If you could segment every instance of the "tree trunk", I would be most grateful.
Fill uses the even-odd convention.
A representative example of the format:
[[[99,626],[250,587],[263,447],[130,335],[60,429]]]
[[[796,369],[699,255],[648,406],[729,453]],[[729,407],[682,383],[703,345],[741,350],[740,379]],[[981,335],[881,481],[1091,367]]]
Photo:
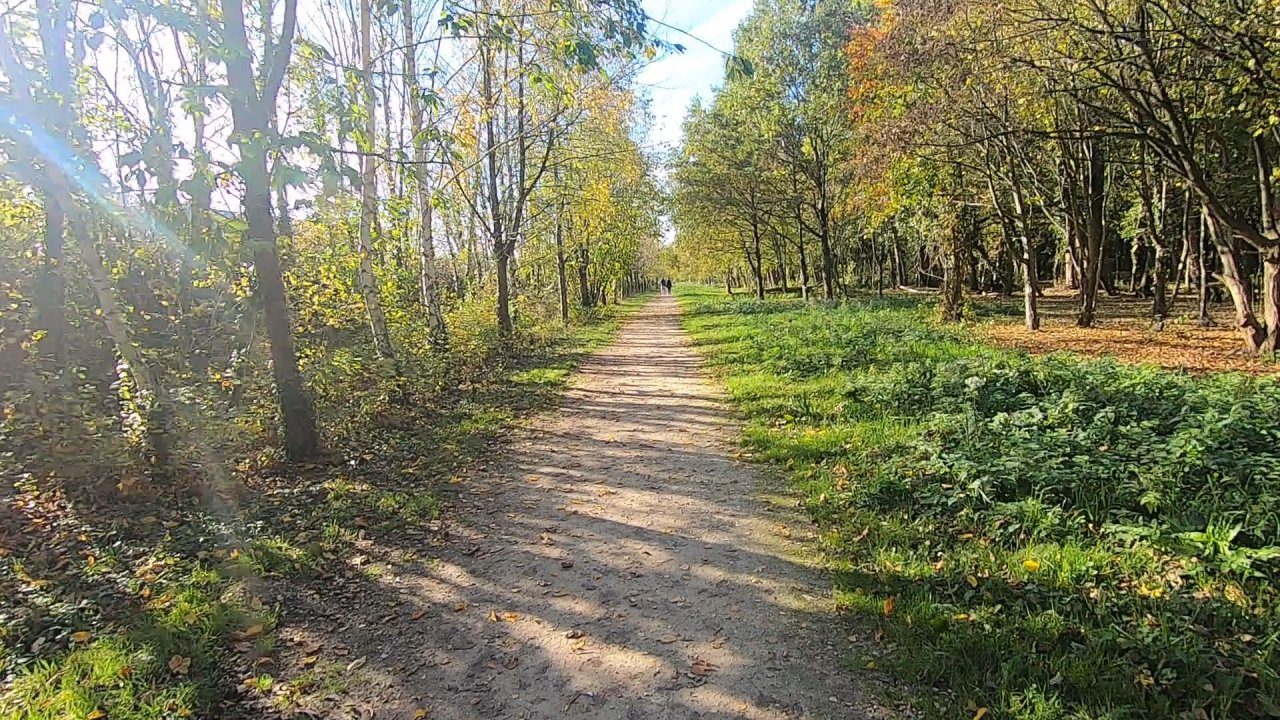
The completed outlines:
[[[394,357],[386,319],[382,306],[378,284],[373,268],[373,244],[372,233],[377,211],[376,198],[377,181],[374,157],[374,139],[376,135],[376,114],[371,57],[371,0],[360,0],[360,60],[364,86],[363,98],[366,112],[365,145],[363,149],[361,180],[361,211],[359,227],[357,284],[368,314],[375,350],[384,358]]]
[[[1077,322],[1079,327],[1091,327],[1095,321],[1097,292],[1101,280],[1103,243],[1105,236],[1105,204],[1106,194],[1105,161],[1100,141],[1096,139],[1084,141],[1084,151],[1087,161],[1086,184],[1087,192],[1082,204],[1085,216],[1083,245],[1081,297],[1081,304]]]
[[[562,322],[566,327],[569,323],[569,299],[565,252],[561,217],[563,216],[563,202],[561,202],[559,212],[555,221],[555,232],[557,275],[557,281],[560,311]]]
[[[595,305],[595,300],[592,294],[589,273],[589,249],[583,244],[579,249],[578,275],[580,298],[580,302],[583,308],[593,308]]]
[[[940,312],[943,322],[959,322],[963,319],[964,305],[964,265],[965,231],[960,213],[964,211],[952,208],[944,213],[945,222],[941,233],[945,243],[941,255],[943,270]]]
[[[253,71],[241,0],[221,0],[225,46],[230,51],[226,65],[234,129],[240,152],[240,172],[244,187],[244,211],[248,225],[247,236],[253,253],[259,301],[264,313],[285,434],[286,451],[291,460],[312,458],[320,449],[314,410],[305,390],[298,367],[270,204],[270,188],[265,141],[281,78],[287,65],[296,21],[296,0],[284,0],[284,30],[277,46],[277,56],[271,59],[267,86],[259,90],[257,76]]]
[[[495,269],[497,285],[496,310],[499,332],[502,337],[507,338],[513,336],[514,324],[510,312],[510,277],[509,272],[510,256],[504,247],[495,256]]]
[[[801,206],[796,206],[796,221],[797,243],[801,289],[801,296],[804,301],[809,301],[811,292],[811,281],[806,249],[805,232]]]
[[[1188,244],[1194,243],[1197,278],[1197,292],[1198,324],[1202,327],[1210,327],[1216,324],[1209,312],[1209,286],[1210,282],[1209,261],[1204,242],[1208,233],[1205,226],[1207,215],[1200,212],[1198,222],[1194,224],[1189,223],[1187,240]]]
[[[413,0],[405,0],[402,8],[404,39],[404,70],[409,99],[410,130],[413,140],[415,162],[411,174],[415,187],[419,212],[418,243],[419,265],[419,280],[421,300],[427,312],[428,338],[433,347],[441,348],[447,345],[447,333],[442,310],[439,274],[435,258],[434,239],[434,211],[427,165],[428,156],[421,87],[418,83],[414,29]]]
[[[1249,293],[1240,266],[1240,252],[1234,239],[1230,237],[1228,230],[1220,225],[1216,219],[1208,216],[1206,210],[1206,221],[1209,235],[1217,249],[1223,268],[1219,277],[1231,296],[1235,312],[1235,326],[1241,335],[1246,353],[1257,354],[1262,350],[1267,339],[1264,328],[1257,320]]]
[[[1162,243],[1155,243],[1153,257],[1153,304],[1152,309],[1153,327],[1157,330],[1162,330],[1168,315],[1167,286],[1168,281],[1169,265],[1166,246]]]
[[[751,264],[755,279],[757,300],[765,300],[765,286],[762,265],[762,256],[760,232],[758,223],[753,222],[752,227],[753,241],[752,256],[754,260]]]
[[[1280,248],[1270,248],[1261,252],[1263,267],[1263,281],[1260,290],[1263,303],[1263,320],[1266,336],[1259,350],[1264,353],[1274,354],[1280,346]]]
[[[829,301],[836,298],[835,279],[835,260],[830,238],[830,222],[825,212],[820,212],[820,230],[819,237],[821,245],[824,298]]]

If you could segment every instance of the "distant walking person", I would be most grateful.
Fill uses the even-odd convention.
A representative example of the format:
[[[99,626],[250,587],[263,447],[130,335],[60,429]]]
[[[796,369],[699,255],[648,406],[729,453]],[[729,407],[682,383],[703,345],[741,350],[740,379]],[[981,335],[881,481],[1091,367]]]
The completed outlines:
[[[660,280],[661,295],[668,295],[672,294],[672,281],[669,279],[663,278],[665,279]]]

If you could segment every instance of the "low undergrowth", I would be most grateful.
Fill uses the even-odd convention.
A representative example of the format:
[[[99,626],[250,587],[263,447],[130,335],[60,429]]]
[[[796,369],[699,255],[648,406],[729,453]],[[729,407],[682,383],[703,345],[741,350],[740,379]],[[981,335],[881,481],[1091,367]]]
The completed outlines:
[[[1280,383],[1231,373],[1199,377],[1066,355],[1038,358],[977,343],[968,329],[936,326],[931,308],[906,299],[853,301],[832,306],[732,301],[713,291],[686,287],[681,293],[684,324],[750,419],[745,442],[788,474],[823,533],[823,551],[837,570],[837,594],[844,608],[875,620],[881,658],[863,658],[864,664],[886,663],[926,692],[919,701],[936,717],[1125,719],[1280,717]]]
[[[237,690],[259,691],[273,682],[276,627],[282,616],[271,589],[272,582],[316,579],[350,553],[359,539],[401,539],[400,544],[427,547],[428,528],[448,499],[451,478],[477,459],[519,418],[554,401],[578,360],[604,344],[636,302],[595,312],[567,330],[555,320],[529,324],[517,342],[504,346],[491,331],[456,336],[447,356],[399,340],[406,353],[394,374],[364,345],[304,347],[304,367],[319,410],[327,455],[313,465],[285,465],[273,435],[269,396],[258,402],[269,378],[251,378],[242,411],[186,428],[178,443],[185,454],[183,475],[152,484],[131,471],[87,452],[77,461],[37,467],[14,453],[0,459],[0,717],[24,720],[212,717],[225,715]],[[489,316],[456,319],[458,327],[489,328]],[[90,483],[78,471],[101,475]]]

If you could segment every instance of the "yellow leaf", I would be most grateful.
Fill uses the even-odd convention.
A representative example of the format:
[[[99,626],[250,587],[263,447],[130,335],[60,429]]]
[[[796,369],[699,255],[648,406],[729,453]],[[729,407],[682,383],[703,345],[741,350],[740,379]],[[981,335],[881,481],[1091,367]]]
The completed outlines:
[[[988,708],[984,707],[980,707],[973,716],[973,720],[981,720],[986,716],[988,712]]]
[[[236,634],[237,639],[245,640],[254,639],[263,633],[265,629],[264,625],[261,623],[257,623]]]
[[[1029,572],[1036,572],[1041,568],[1041,564],[1037,559],[1029,558],[1023,561],[1023,567]]]
[[[107,713],[101,709],[96,709],[85,716],[86,720],[101,720],[107,717]]]
[[[883,612],[886,617],[892,615],[895,607],[895,598],[891,596],[886,598],[883,604]]]
[[[978,585],[978,579],[974,576],[970,575],[966,577],[966,581],[971,587],[976,588]]]
[[[74,642],[79,643],[86,643],[90,641],[92,637],[92,633],[89,631],[78,631],[70,635],[70,639]]]
[[[414,712],[413,719],[416,720],[422,720],[428,717],[428,711],[425,709],[419,709]]]

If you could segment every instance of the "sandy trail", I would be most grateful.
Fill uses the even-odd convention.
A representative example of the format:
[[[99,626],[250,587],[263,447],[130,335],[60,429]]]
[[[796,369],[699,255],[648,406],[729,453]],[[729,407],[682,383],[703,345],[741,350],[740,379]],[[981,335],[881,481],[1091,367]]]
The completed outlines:
[[[594,718],[613,720],[856,718],[882,716],[840,658],[850,649],[839,627],[831,625],[828,579],[793,560],[796,537],[809,532],[791,512],[758,500],[759,476],[734,457],[735,424],[682,332],[674,299],[664,296],[649,305],[623,329],[617,342],[583,364],[558,410],[538,416],[512,438],[508,455],[467,483],[450,520],[455,540],[426,570],[394,577],[397,610],[367,629],[359,646],[374,647],[359,691],[377,717],[413,717],[424,709],[428,718]]]

